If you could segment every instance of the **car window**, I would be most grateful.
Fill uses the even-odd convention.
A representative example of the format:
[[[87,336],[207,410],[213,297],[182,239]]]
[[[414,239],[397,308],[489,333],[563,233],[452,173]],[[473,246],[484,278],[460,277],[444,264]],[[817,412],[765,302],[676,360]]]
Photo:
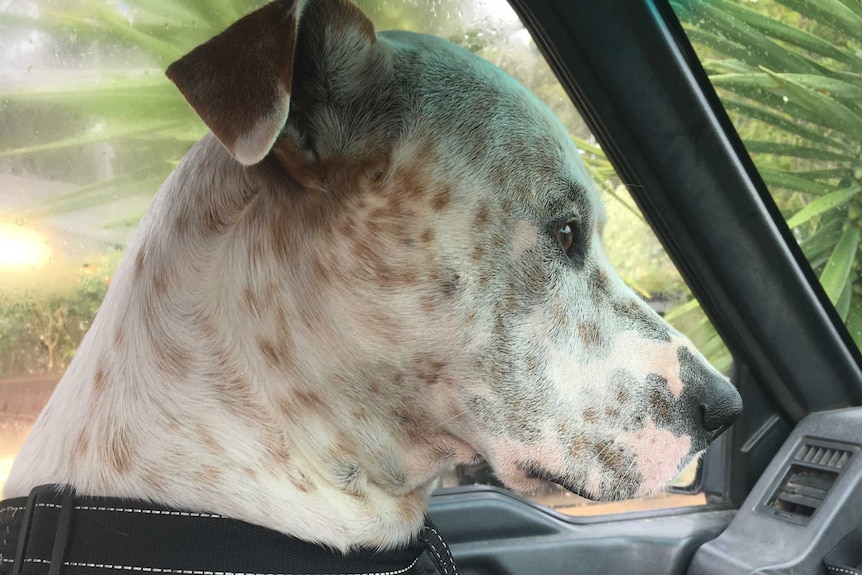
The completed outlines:
[[[859,274],[860,227],[862,223],[862,45],[862,4],[855,0],[820,2],[805,0],[675,0],[671,2],[710,79],[785,220],[857,346],[862,347],[862,285]]]
[[[168,64],[264,2],[217,0],[158,2],[129,0],[119,3],[95,3],[82,0],[24,0],[0,5],[0,350],[0,486],[4,480],[14,456],[91,323],[126,247],[153,194],[188,148],[207,131],[163,73]],[[721,371],[729,373],[731,357],[718,337],[518,18],[504,0],[463,2],[459,0],[359,0],[359,4],[381,30],[396,28],[436,34],[459,44],[500,66],[528,87],[558,115],[582,151],[582,157],[605,198],[609,219],[604,235],[607,250],[624,280],[660,313],[689,336]],[[703,494],[663,493],[643,501],[595,505],[549,484],[541,493],[531,495],[536,501],[575,516],[705,503]],[[442,477],[442,486],[498,482],[488,468],[461,468]],[[695,485],[696,464],[675,482],[682,487]]]

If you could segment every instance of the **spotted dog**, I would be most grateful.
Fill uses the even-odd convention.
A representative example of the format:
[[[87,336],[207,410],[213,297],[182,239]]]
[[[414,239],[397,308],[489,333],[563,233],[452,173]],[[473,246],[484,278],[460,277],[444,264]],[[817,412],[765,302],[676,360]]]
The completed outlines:
[[[739,396],[686,339],[652,311],[619,279],[602,249],[604,210],[569,135],[550,111],[522,86],[494,66],[441,39],[408,32],[376,32],[368,18],[345,0],[279,0],[247,16],[169,67],[167,74],[212,132],[192,148],[161,188],[137,231],[92,327],[14,464],[4,495],[15,498],[44,483],[72,484],[81,494],[130,497],[233,517],[341,550],[363,546],[390,548],[407,542],[421,527],[434,477],[456,464],[487,460],[508,487],[531,491],[545,478],[593,499],[609,500],[645,495],[660,488],[703,451],[742,409]]]

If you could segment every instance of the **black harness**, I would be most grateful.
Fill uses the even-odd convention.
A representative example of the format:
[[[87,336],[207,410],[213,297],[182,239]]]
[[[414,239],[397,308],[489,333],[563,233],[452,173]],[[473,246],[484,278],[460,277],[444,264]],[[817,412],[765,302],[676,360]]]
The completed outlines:
[[[262,527],[213,514],[171,509],[136,500],[100,497],[78,497],[70,487],[42,486],[33,490],[29,497],[0,501],[0,575],[387,575],[417,575],[437,572],[441,575],[458,575],[448,547],[428,520],[417,540],[404,549],[382,552],[359,550],[345,555]]]

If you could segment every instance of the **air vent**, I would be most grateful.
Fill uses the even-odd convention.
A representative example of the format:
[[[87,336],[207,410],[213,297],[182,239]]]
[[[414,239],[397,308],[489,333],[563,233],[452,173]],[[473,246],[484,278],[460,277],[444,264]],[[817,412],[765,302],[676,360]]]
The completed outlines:
[[[821,504],[837,478],[839,473],[807,468],[792,464],[790,471],[769,503],[770,507],[780,512],[778,515],[785,518],[789,515],[804,518],[810,517]]]
[[[823,502],[842,470],[859,450],[859,446],[819,440],[811,439],[803,442],[796,452],[782,480],[764,505],[763,509],[784,520],[799,524],[806,524],[811,516],[822,506]]]
[[[824,468],[838,470],[842,469],[852,455],[853,451],[832,447],[826,447],[807,443],[802,445],[793,459],[798,462],[805,463]]]

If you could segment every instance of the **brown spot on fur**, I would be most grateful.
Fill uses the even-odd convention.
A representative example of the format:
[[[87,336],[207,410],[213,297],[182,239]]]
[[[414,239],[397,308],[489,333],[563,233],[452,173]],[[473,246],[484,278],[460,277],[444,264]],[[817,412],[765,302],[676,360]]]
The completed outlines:
[[[473,248],[471,256],[474,263],[480,262],[483,258],[485,253],[484,249],[481,245],[477,245]]]
[[[244,308],[248,311],[258,316],[261,316],[259,307],[257,294],[253,286],[248,282],[243,288],[243,298]]]
[[[595,321],[584,321],[579,324],[578,329],[578,334],[582,343],[585,348],[594,348],[602,345],[604,340],[602,335],[600,326]]]
[[[107,458],[109,463],[112,468],[121,474],[128,474],[132,469],[133,456],[131,444],[125,427],[117,427],[110,435],[107,445]]]
[[[188,234],[191,227],[190,216],[187,210],[183,210],[177,217],[174,223],[174,227],[175,231],[180,237],[184,237]]]
[[[444,297],[449,298],[453,296],[457,291],[460,278],[453,270],[449,270],[449,273],[446,273],[444,278],[441,279],[439,283],[441,292]]]
[[[219,234],[226,228],[227,223],[222,216],[213,205],[209,204],[203,211],[201,219],[201,232],[205,237]]]
[[[395,283],[395,278],[397,277],[391,266],[383,262],[383,260],[378,260],[374,262],[373,261],[371,266],[374,271],[374,280],[380,287],[392,287]]]
[[[317,280],[324,283],[329,283],[331,279],[331,273],[329,268],[325,264],[322,259],[315,258],[312,263]]]
[[[599,415],[595,408],[591,407],[588,407],[583,410],[582,415],[583,419],[585,423],[592,424],[596,423],[599,419]]]
[[[423,311],[430,315],[435,313],[437,309],[437,302],[436,298],[432,296],[427,295],[422,297],[420,301],[420,305]]]
[[[605,442],[598,445],[598,451],[597,455],[599,459],[605,467],[616,473],[621,473],[624,469],[624,458],[619,448],[609,442]]]
[[[670,406],[668,401],[662,391],[656,388],[650,390],[649,401],[650,409],[655,418],[660,421],[664,420],[669,416],[670,410]]]
[[[487,203],[483,202],[480,206],[478,210],[475,218],[475,222],[478,227],[484,227],[488,222],[490,218],[490,212]]]
[[[153,283],[155,291],[158,296],[162,296],[167,292],[169,280],[166,266],[160,265],[153,270]]]
[[[384,179],[386,175],[386,168],[381,166],[371,170],[368,176],[369,183],[376,186],[381,183]],[[392,198],[393,205],[395,202],[396,198]]]
[[[162,334],[161,336],[152,338],[151,342],[153,350],[159,365],[163,369],[169,374],[178,378],[182,378],[188,373],[192,359],[190,353],[168,334]]]
[[[443,371],[446,367],[446,363],[437,359],[430,355],[424,355],[417,357],[414,363],[416,367],[416,376],[427,385],[437,383]]]
[[[525,270],[523,287],[526,294],[535,297],[543,295],[545,293],[550,280],[549,275],[542,263],[537,257],[529,261]]]
[[[606,274],[601,269],[595,268],[590,274],[588,280],[588,290],[594,299],[598,300],[602,300],[610,297],[610,281]]]
[[[365,221],[365,229],[373,235],[375,236],[382,235],[380,234],[382,227],[380,222],[373,220]]]
[[[269,459],[282,468],[288,468],[293,460],[292,455],[284,441],[284,436],[269,435],[264,439],[266,443],[266,452]]]
[[[420,241],[424,244],[430,244],[434,237],[433,231],[431,229],[427,229],[422,232],[420,237]]]
[[[134,267],[135,275],[135,279],[139,278],[142,274],[144,266],[145,256],[145,251],[142,247],[137,253],[135,257],[135,263]]]
[[[266,244],[258,238],[249,234],[248,237],[249,260],[254,267],[263,265],[266,260],[267,253],[265,248]]]
[[[273,343],[267,339],[260,338],[258,341],[258,346],[261,352],[264,356],[267,363],[270,367],[275,368],[280,367],[281,363],[279,356]]]
[[[451,189],[448,185],[443,187],[435,194],[431,201],[431,206],[433,210],[438,212],[443,210],[450,203],[451,197]]]
[[[100,367],[96,370],[93,381],[93,388],[96,393],[100,394],[104,391],[107,386],[107,377],[106,370],[103,366],[103,362],[100,362]]]
[[[418,274],[415,270],[409,269],[404,269],[397,278],[400,285],[410,287],[415,285],[418,281]]]
[[[296,420],[300,417],[298,407],[291,397],[287,396],[278,396],[276,400],[277,413],[290,420]]]
[[[394,274],[390,266],[382,259],[378,242],[373,242],[377,245],[372,245],[373,239],[366,235],[355,238],[351,246],[351,251],[357,262],[360,269],[369,268],[373,271],[373,279],[377,285],[385,287],[391,287]]]
[[[569,456],[573,459],[579,459],[583,457],[589,446],[589,442],[584,434],[577,434],[572,439],[568,447]]]
[[[554,323],[559,329],[563,329],[567,328],[568,324],[568,317],[566,307],[558,303],[554,307]]]
[[[492,245],[496,248],[501,248],[504,244],[504,240],[502,236],[496,234],[492,236],[491,241]]]
[[[197,325],[204,340],[208,342],[215,342],[220,336],[217,319],[212,312],[203,312],[195,314],[194,319],[194,324]],[[212,354],[217,356],[217,353]]]
[[[84,430],[81,430],[78,434],[73,449],[73,454],[78,458],[83,457],[87,452],[89,445],[89,441],[87,436]]]
[[[214,466],[205,464],[200,468],[195,476],[195,480],[210,486],[214,486],[219,484],[222,477],[222,473],[220,469]]]
[[[612,406],[607,406],[604,408],[604,412],[607,418],[612,419],[617,419],[620,415],[620,411],[618,407]]]
[[[366,422],[370,419],[367,410],[361,406],[353,411],[353,419],[359,422]]]
[[[427,274],[430,281],[435,283],[441,281],[443,274],[442,269],[438,266],[433,266],[428,268]]]
[[[357,232],[357,226],[353,219],[349,217],[341,217],[335,223],[335,229],[338,234],[348,239],[352,238]]]
[[[166,486],[166,482],[165,478],[154,470],[150,469],[143,472],[143,479],[146,484],[151,487],[158,490],[164,490]]]
[[[298,403],[302,405],[306,409],[319,412],[325,410],[326,405],[322,398],[314,391],[295,390],[294,395]]]
[[[258,391],[250,382],[241,368],[230,360],[220,359],[211,368],[211,372],[208,376],[217,398],[229,413],[246,422],[249,427],[257,432],[257,442],[263,446],[270,453],[277,451],[283,439],[282,430],[276,422],[274,410],[268,403],[264,404]]]
[[[124,332],[122,327],[118,327],[115,331],[114,336],[114,346],[118,347],[122,346],[124,342]]]
[[[242,471],[248,477],[252,480],[256,480],[258,476],[257,471],[250,467],[244,467]]]
[[[616,393],[616,399],[619,404],[625,404],[629,398],[629,394],[628,390],[624,387],[620,387]]]
[[[342,430],[340,430],[336,433],[335,442],[335,447],[330,457],[333,460],[337,460],[344,456],[356,456],[356,448],[354,438],[353,438]]]
[[[195,433],[202,444],[213,454],[221,455],[225,452],[224,447],[217,441],[208,428],[201,423],[196,423],[194,426]]]
[[[316,488],[313,482],[300,470],[296,470],[293,472],[288,474],[288,477],[292,484],[300,491],[304,493],[307,493],[315,490]]]

